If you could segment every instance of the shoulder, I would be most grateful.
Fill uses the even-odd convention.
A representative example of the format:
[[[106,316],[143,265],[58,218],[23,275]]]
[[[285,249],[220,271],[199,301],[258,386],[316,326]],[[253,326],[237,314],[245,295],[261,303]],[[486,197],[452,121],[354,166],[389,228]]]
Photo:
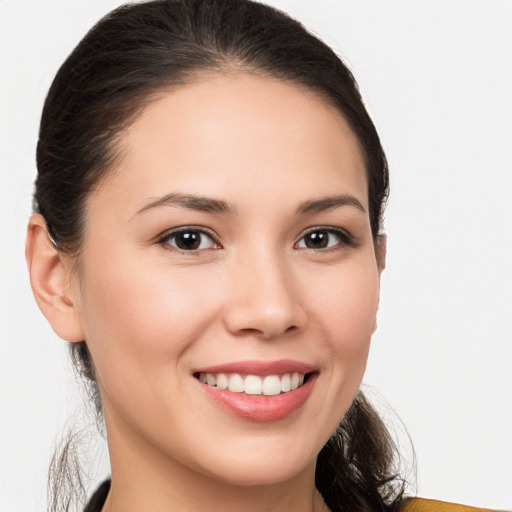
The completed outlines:
[[[485,509],[452,503],[435,500],[419,498],[405,498],[398,512],[478,512],[493,512],[489,509]]]

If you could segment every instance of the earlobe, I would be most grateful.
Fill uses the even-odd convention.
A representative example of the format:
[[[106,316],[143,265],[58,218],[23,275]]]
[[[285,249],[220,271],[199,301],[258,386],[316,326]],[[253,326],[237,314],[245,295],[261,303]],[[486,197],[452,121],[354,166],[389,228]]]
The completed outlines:
[[[39,214],[32,214],[28,226],[25,252],[33,294],[40,309],[58,336],[70,342],[84,341],[84,335],[77,309],[72,296],[70,263],[65,261],[64,256],[57,250],[49,236],[44,218]]]

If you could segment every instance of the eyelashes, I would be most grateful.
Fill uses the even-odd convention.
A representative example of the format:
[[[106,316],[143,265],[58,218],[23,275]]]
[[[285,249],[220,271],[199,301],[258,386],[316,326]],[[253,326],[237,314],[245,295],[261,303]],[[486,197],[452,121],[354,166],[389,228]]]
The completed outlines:
[[[182,227],[168,232],[161,237],[158,242],[159,244],[167,246],[181,252],[193,253],[210,249],[221,249],[220,245],[216,240],[212,233],[208,232],[204,228],[192,227]]]
[[[169,249],[181,253],[196,254],[206,250],[214,250],[223,248],[215,234],[206,228],[193,226],[184,226],[167,232],[157,240],[159,244]],[[310,229],[302,235],[294,245],[294,249],[305,250],[313,252],[324,252],[336,250],[340,250],[346,247],[353,247],[355,243],[354,237],[344,230],[340,228],[325,226],[319,226]]]
[[[316,251],[320,250],[333,249],[340,246],[352,246],[354,241],[352,236],[345,231],[338,228],[328,227],[315,227],[304,234],[301,238],[295,245],[296,248],[315,250]]]

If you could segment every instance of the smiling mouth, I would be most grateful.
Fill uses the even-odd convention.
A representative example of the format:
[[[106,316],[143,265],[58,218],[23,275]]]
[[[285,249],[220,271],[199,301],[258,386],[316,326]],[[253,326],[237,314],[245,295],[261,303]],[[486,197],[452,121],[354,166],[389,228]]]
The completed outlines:
[[[309,373],[301,373],[297,372],[262,376],[256,375],[242,375],[238,373],[210,373],[200,372],[193,375],[201,382],[211,387],[247,395],[274,396],[290,392],[302,387],[308,379]]]

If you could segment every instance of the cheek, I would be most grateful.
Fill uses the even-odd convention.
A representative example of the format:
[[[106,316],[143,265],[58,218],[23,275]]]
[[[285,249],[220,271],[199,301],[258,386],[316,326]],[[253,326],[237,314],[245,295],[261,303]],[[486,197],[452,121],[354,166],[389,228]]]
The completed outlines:
[[[334,430],[348,409],[361,385],[366,367],[371,338],[374,328],[379,299],[379,275],[374,261],[369,257],[367,263],[350,265],[345,266],[330,277],[330,284],[324,283],[318,288],[317,315],[320,319],[323,330],[323,347],[330,357],[325,368],[328,391],[325,396],[332,400],[333,406],[329,422]]]
[[[318,327],[317,345],[319,350],[327,355],[323,369],[322,405],[315,413],[318,417],[322,417],[329,435],[334,431],[351,405],[361,385],[366,367],[371,338],[374,328],[379,296],[379,275],[374,261],[369,257],[367,261],[359,259],[352,264],[334,269],[328,269],[324,275],[316,273],[316,278],[310,281],[311,286],[315,283],[312,305],[315,311],[311,315]],[[324,407],[325,403],[331,403],[331,407]]]
[[[82,288],[82,316],[87,343],[96,366],[99,380],[106,386],[106,379],[113,382],[116,376],[123,382],[137,374],[143,376],[144,380],[155,382],[162,377],[161,373],[167,366],[165,379],[169,379],[168,369],[177,365],[181,356],[191,344],[197,333],[201,332],[215,318],[213,291],[205,287],[200,272],[194,273],[173,272],[164,266],[149,267],[136,258],[128,259],[119,254],[117,258],[99,262],[87,261],[87,275]]]
[[[334,356],[338,356],[345,359],[366,357],[368,351],[370,339],[375,327],[375,323],[379,300],[379,275],[371,260],[368,265],[358,266],[348,266],[340,270],[335,276],[331,276],[330,283],[319,287],[316,302],[316,307],[327,333],[326,338],[330,345],[330,349]]]

